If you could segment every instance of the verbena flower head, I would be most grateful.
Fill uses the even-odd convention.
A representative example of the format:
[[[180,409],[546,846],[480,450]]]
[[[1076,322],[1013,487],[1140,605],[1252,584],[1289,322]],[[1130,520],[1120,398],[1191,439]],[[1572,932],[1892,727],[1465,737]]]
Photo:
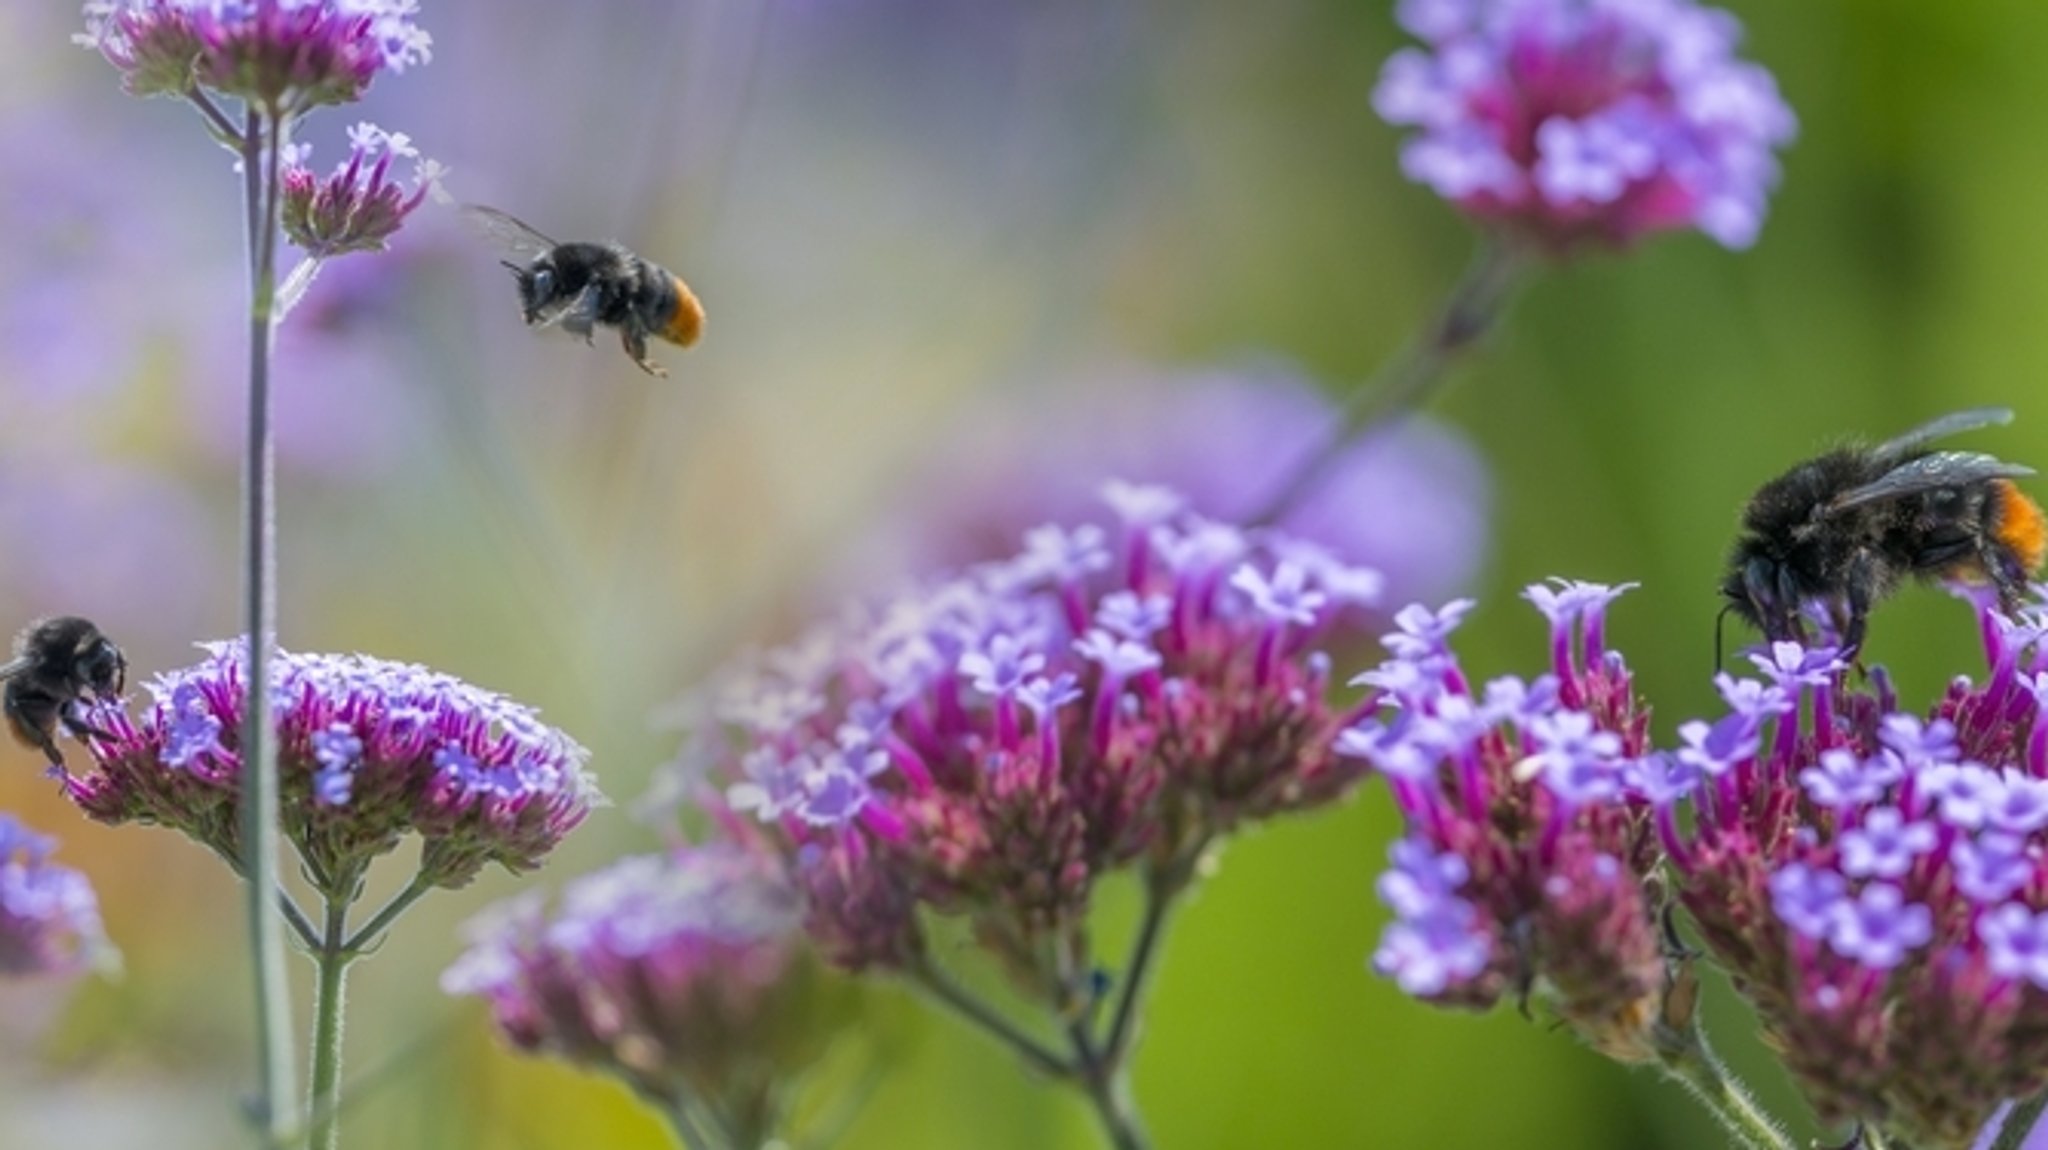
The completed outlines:
[[[908,964],[922,952],[919,907],[970,916],[982,939],[1020,969],[1035,969],[1045,937],[1078,924],[1099,876],[1143,858],[1152,866],[1185,866],[1207,843],[1243,823],[1325,803],[1347,791],[1363,769],[1329,750],[1341,720],[1324,703],[1328,661],[1315,650],[1370,596],[1373,580],[1313,548],[1195,516],[1167,489],[1110,485],[1119,527],[1046,525],[1029,532],[1023,552],[860,610],[716,683],[700,701],[707,714],[686,757],[729,781],[723,804],[774,827],[807,894],[808,927],[829,958],[848,967]]]
[[[1791,140],[1797,126],[1767,70],[1734,56],[1741,29],[1730,14],[1686,0],[1401,0],[1397,17],[1427,48],[1402,50],[1389,60],[1374,96],[1375,107],[1388,122],[1420,130],[1402,149],[1404,171],[1475,217],[1506,226],[1559,250],[1590,241],[1624,245],[1656,231],[1695,227],[1731,249],[1754,243],[1779,171],[1774,151]]]
[[[1346,734],[1343,749],[1366,757],[1388,781],[1409,828],[1379,888],[1395,912],[1377,964],[1413,994],[1452,1004],[1490,1005],[1509,986],[1554,989],[1564,1014],[1603,1051],[1623,1057],[1652,1054],[1663,969],[1652,889],[1676,898],[1825,1122],[1860,1122],[1902,1144],[1945,1150],[1969,1146],[2004,1100],[2034,1094],[2048,1082],[2048,705],[2048,611],[2034,605],[2014,621],[1977,602],[1990,670],[1981,684],[1959,677],[1927,712],[1903,709],[1881,668],[1858,678],[1832,650],[1778,642],[1749,656],[1755,675],[1717,677],[1727,713],[1679,724],[1674,747],[1651,749],[1618,660],[1591,623],[1607,599],[1601,589],[1567,585],[1530,591],[1554,622],[1553,680],[1469,686],[1423,611],[1395,638],[1396,658],[1363,678],[1380,692],[1381,712]],[[1621,1028],[1586,1021],[1644,1020],[1633,1048]],[[1584,620],[1576,638],[1558,625],[1574,615]]]
[[[86,30],[74,39],[98,51],[123,74],[126,88],[135,95],[184,95],[202,87],[294,113],[319,105],[355,102],[380,71],[398,72],[431,58],[431,37],[416,24],[419,0],[87,0],[83,7]]]
[[[48,861],[55,841],[30,831],[11,815],[0,814],[0,977],[19,978],[43,975],[70,975],[118,960],[105,936],[95,895],[84,874]]]
[[[437,162],[421,158],[405,133],[391,133],[364,121],[350,131],[351,155],[323,180],[305,164],[311,149],[301,145],[289,146],[281,161],[281,224],[286,236],[315,260],[354,252],[383,250],[388,240],[435,187],[442,170]],[[414,161],[411,182],[406,184],[390,178],[391,164],[401,159]]]
[[[437,886],[462,886],[492,861],[514,872],[535,868],[600,798],[584,767],[587,751],[524,705],[427,668],[361,656],[278,652],[271,710],[279,744],[283,830],[317,875],[341,880],[395,847],[408,832],[422,836],[422,875]],[[97,769],[65,780],[67,793],[87,814],[105,823],[145,822],[178,829],[235,863],[241,858],[238,811],[245,643],[207,644],[208,658],[149,683],[154,703],[138,722],[116,707],[94,711],[93,722],[114,737],[91,742]]]
[[[441,976],[444,991],[484,997],[505,1037],[521,1050],[552,1054],[623,1078],[654,1098],[671,1098],[679,1089],[714,1106],[730,1123],[746,1122],[739,1144],[762,1145],[778,1132],[790,1087],[844,1020],[847,996],[821,977],[803,944],[801,898],[775,856],[734,843],[716,843],[626,860],[570,883],[552,909],[537,892],[493,907],[467,926],[468,950]]]
[[[1528,597],[1551,619],[1553,659],[1550,673],[1529,680],[1511,676],[1476,685],[1465,675],[1447,641],[1470,603],[1456,602],[1439,611],[1407,607],[1384,640],[1392,658],[1354,681],[1369,687],[1369,713],[1340,737],[1338,751],[1368,764],[1388,782],[1408,828],[1379,887],[1395,914],[1374,960],[1376,968],[1418,997],[1480,1009],[1540,989],[1587,1042],[1616,1059],[1647,1060],[1665,978],[1655,915],[1640,883],[1657,856],[1647,795],[1683,787],[1679,777],[1646,766],[1648,713],[1636,701],[1627,665],[1604,645],[1604,611],[1622,588],[1562,583],[1529,588]]]

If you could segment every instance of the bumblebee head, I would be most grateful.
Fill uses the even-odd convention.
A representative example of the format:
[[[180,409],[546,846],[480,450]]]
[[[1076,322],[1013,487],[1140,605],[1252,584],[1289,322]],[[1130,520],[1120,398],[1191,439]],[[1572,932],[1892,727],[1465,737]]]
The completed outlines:
[[[551,260],[545,257],[524,265],[501,261],[514,277],[518,284],[525,321],[530,325],[538,322],[543,312],[556,301],[559,289],[557,272]]]
[[[1720,585],[1720,594],[1725,603],[1716,624],[1716,668],[1721,665],[1721,625],[1730,613],[1760,631],[1770,640],[1795,639],[1800,635],[1796,616],[1803,600],[1793,572],[1752,541],[1745,541],[1737,550]]]
[[[95,635],[80,653],[77,674],[83,686],[99,697],[108,698],[118,697],[124,690],[126,663],[124,655],[114,643],[103,636]]]

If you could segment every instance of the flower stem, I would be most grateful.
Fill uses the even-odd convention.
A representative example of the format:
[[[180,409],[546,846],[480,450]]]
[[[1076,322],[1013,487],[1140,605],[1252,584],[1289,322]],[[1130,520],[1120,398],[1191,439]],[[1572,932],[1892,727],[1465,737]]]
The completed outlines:
[[[1443,379],[1452,363],[1491,329],[1507,309],[1517,278],[1527,262],[1522,249],[1502,236],[1485,235],[1474,258],[1421,338],[1408,345],[1371,383],[1353,394],[1335,431],[1320,447],[1283,479],[1278,489],[1251,519],[1253,525],[1269,525],[1282,517],[1323,478],[1349,444],[1367,431],[1397,419],[1417,407]]]
[[[343,950],[352,956],[358,955],[377,944],[382,934],[416,901],[434,888],[434,884],[421,872],[401,891],[376,912],[368,922],[352,934],[343,945]]]
[[[1116,1150],[1149,1150],[1150,1144],[1128,1086],[1127,1074],[1121,1059],[1112,1057],[1091,1038],[1085,1022],[1078,1020],[1069,1025],[1068,1033],[1079,1069],[1080,1082],[1112,1147]]]
[[[271,730],[269,689],[270,651],[275,632],[275,547],[273,450],[270,423],[269,361],[279,194],[277,120],[251,106],[241,135],[250,297],[248,418],[245,466],[245,601],[248,648],[245,717],[241,740],[241,830],[256,1000],[262,1121],[269,1146],[283,1146],[299,1134],[291,1045],[291,1010],[287,992],[283,917],[277,904],[279,831],[277,754]]]
[[[1720,1122],[1726,1131],[1746,1150],[1795,1150],[1795,1143],[1762,1108],[1713,1053],[1695,1019],[1689,1019],[1684,1029],[1665,1029],[1659,1049],[1664,1074],[1685,1086]]]
[[[344,1012],[347,969],[357,956],[347,948],[347,913],[350,905],[347,897],[331,893],[326,896],[326,915],[321,947],[316,953],[317,983],[311,1063],[309,1112],[311,1120],[310,1150],[336,1150],[339,1146],[340,1093]]]
[[[1024,1032],[992,1006],[955,982],[941,970],[928,962],[923,962],[906,970],[906,978],[937,1001],[1010,1048],[1035,1069],[1055,1079],[1072,1077],[1077,1068]]]
[[[2048,1089],[2014,1103],[2005,1116],[1990,1150],[2023,1150],[2028,1139],[2048,1105]]]
[[[1122,977],[1122,987],[1103,1048],[1104,1058],[1113,1065],[1121,1065],[1127,1057],[1136,1033],[1141,1005],[1157,962],[1158,949],[1172,910],[1193,866],[1192,861],[1176,861],[1155,872],[1147,883],[1146,900],[1137,938]],[[1198,849],[1189,853],[1190,860],[1200,855]]]

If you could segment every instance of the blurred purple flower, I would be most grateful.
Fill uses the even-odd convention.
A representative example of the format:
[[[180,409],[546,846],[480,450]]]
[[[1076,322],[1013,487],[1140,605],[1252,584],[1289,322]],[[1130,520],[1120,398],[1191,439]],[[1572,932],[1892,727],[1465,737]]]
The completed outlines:
[[[407,832],[422,835],[422,879],[435,885],[458,888],[493,861],[514,872],[535,868],[600,798],[583,765],[587,753],[565,734],[540,722],[534,710],[431,669],[358,656],[279,653],[272,713],[279,741],[284,833],[319,874],[347,875],[393,848]],[[209,658],[149,683],[155,704],[138,724],[117,708],[96,711],[92,719],[115,737],[93,743],[97,769],[65,780],[66,794],[89,815],[110,825],[139,820],[178,829],[230,860],[240,859],[238,806],[244,643],[209,644]]]
[[[47,861],[55,842],[29,830],[11,815],[0,813],[0,977],[21,978],[43,975],[68,975],[119,961],[103,932],[96,896],[83,873]]]
[[[766,1145],[785,1129],[793,1086],[844,1023],[848,999],[825,984],[809,960],[801,932],[802,899],[774,856],[733,843],[715,843],[625,860],[569,883],[551,913],[537,893],[493,907],[467,925],[468,948],[440,979],[448,994],[482,996],[505,1038],[523,1051],[548,1053],[619,1076],[656,1101],[673,1102],[678,1091],[711,1109],[742,1146]]]
[[[398,72],[431,58],[431,37],[415,24],[419,0],[86,0],[83,7],[86,29],[74,40],[99,52],[123,74],[126,89],[137,96],[184,95],[199,86],[290,112],[357,100],[380,71]]]
[[[1774,151],[1791,140],[1797,125],[1766,69],[1735,57],[1741,27],[1729,13],[1685,0],[1402,0],[1396,11],[1402,24],[1429,47],[1403,49],[1388,61],[1374,95],[1375,108],[1389,123],[1421,129],[1402,146],[1403,171],[1476,217],[1503,224],[1560,250],[1588,240],[1624,245],[1653,232],[1694,226],[1729,248],[1753,244],[1779,173]]]
[[[992,398],[973,407],[905,486],[906,494],[863,539],[852,560],[856,577],[870,586],[1008,554],[1024,531],[1045,522],[1071,522],[1092,515],[1102,483],[1113,478],[1171,488],[1197,513],[1230,522],[1252,513],[1320,445],[1338,416],[1335,405],[1295,371],[1269,367],[1172,375],[1112,374],[1087,384]],[[1419,418],[1352,446],[1275,526],[1343,562],[1382,573],[1387,601],[1442,597],[1466,586],[1485,557],[1489,495],[1486,471],[1475,450],[1455,431]]]

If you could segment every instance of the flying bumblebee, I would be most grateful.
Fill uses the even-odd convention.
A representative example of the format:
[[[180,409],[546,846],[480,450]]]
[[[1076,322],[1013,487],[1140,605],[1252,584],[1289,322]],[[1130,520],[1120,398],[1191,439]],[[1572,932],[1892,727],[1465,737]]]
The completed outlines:
[[[488,238],[520,262],[502,261],[515,277],[526,324],[546,327],[556,325],[590,343],[596,326],[617,328],[625,351],[643,371],[665,377],[667,371],[648,357],[647,338],[654,335],[686,348],[699,341],[706,316],[696,296],[680,277],[615,243],[557,242],[503,211],[481,205],[464,205],[464,213]]]
[[[11,660],[0,665],[0,704],[12,733],[23,745],[42,751],[53,767],[64,767],[64,759],[54,740],[59,724],[76,737],[105,739],[114,737],[90,725],[79,711],[80,701],[88,695],[101,702],[118,698],[125,688],[126,660],[119,648],[105,637],[93,623],[80,617],[60,616],[33,622],[16,637]]]
[[[2034,470],[1977,452],[1927,450],[1928,442],[1960,432],[2010,422],[2011,410],[1985,407],[1944,416],[1876,446],[1848,445],[1801,463],[1763,486],[1747,504],[1720,590],[1726,601],[1722,614],[1734,613],[1773,640],[1805,640],[1803,610],[1812,605],[1825,609],[1847,657],[1861,650],[1870,610],[1909,576],[1990,583],[2008,613],[2016,609],[2048,550],[2048,523],[2039,507],[2011,481]]]

